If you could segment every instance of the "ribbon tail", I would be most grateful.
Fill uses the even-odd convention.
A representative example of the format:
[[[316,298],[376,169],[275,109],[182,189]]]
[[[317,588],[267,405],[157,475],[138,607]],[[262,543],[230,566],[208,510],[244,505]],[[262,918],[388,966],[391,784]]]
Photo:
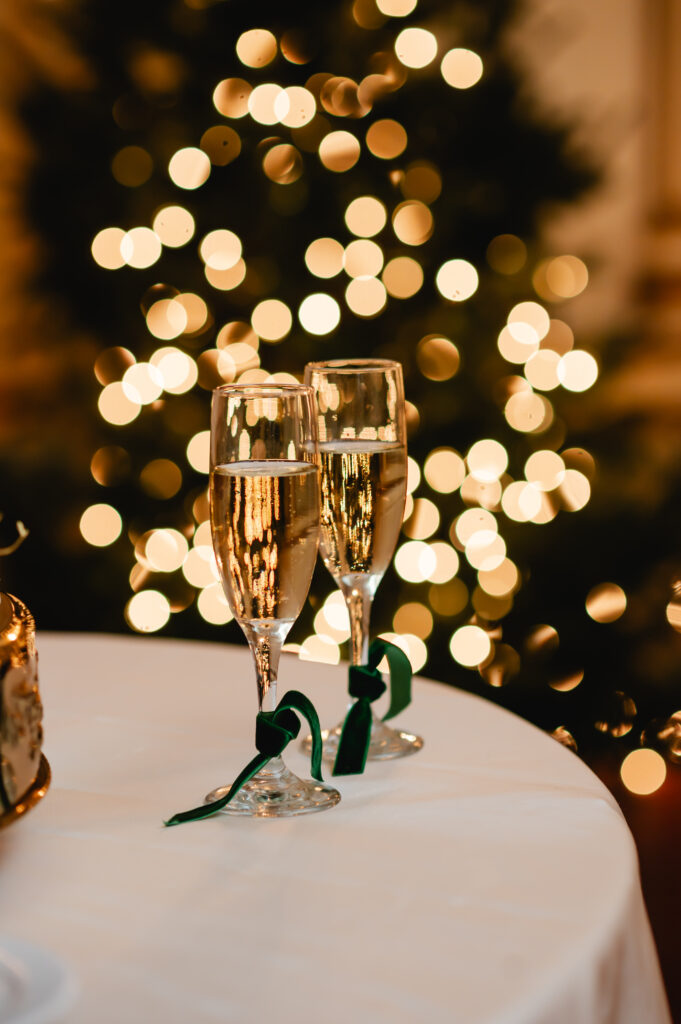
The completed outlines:
[[[411,702],[411,686],[412,672],[410,660],[399,647],[386,641],[377,640],[373,642],[371,646],[382,644],[381,655],[385,654],[389,664],[390,676],[390,703],[387,711],[381,720],[386,721],[394,717],[406,708]]]
[[[312,737],[311,766],[310,770],[312,777],[321,782],[323,781],[322,770],[322,741],[320,724],[317,712],[311,701],[303,694],[296,690],[289,690],[283,697],[279,703],[278,707],[292,709],[305,717],[309,725]]]
[[[166,827],[170,827],[190,821],[200,820],[209,817],[218,812],[228,804],[242,787],[246,783],[270,760],[269,756],[258,754],[249,763],[238,775],[225,796],[215,801],[184,812],[177,813],[163,823]]]
[[[370,703],[366,698],[360,698],[348,711],[341,734],[333,771],[334,776],[364,773],[370,741],[372,717]]]

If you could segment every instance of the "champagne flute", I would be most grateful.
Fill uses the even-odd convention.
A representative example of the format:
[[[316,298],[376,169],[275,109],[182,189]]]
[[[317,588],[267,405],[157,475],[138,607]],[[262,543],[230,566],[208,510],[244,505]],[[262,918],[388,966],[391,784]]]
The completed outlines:
[[[210,505],[213,545],[225,594],[232,612],[246,636],[254,658],[260,711],[275,710],[277,671],[282,644],[302,608],[309,589],[318,549],[320,512],[319,497],[319,467],[313,393],[306,385],[234,385],[224,385],[213,391],[211,423]],[[287,816],[322,810],[337,803],[340,797],[336,789],[298,778],[284,764],[281,757],[274,757],[246,784],[224,808],[222,813],[261,816]],[[230,787],[220,787],[206,796],[206,803],[225,797]]]
[[[394,553],[403,518],[406,496],[407,464],[405,406],[401,364],[387,360],[356,359],[308,363],[305,372],[305,382],[315,390],[321,467],[321,522],[320,553],[325,565],[344,596],[350,619],[352,665],[367,665],[371,606],[377,589]],[[420,737],[388,727],[372,711],[372,724],[368,758],[376,760],[400,757],[413,753],[424,744]],[[325,754],[335,758],[342,726],[323,733]]]

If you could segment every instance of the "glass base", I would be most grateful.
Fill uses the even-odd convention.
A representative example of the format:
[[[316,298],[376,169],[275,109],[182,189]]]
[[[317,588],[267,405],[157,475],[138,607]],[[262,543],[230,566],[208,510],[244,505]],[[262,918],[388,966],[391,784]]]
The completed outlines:
[[[372,722],[371,734],[367,760],[376,761],[394,759],[411,755],[423,747],[423,739],[415,734],[393,729],[375,717]],[[342,728],[342,722],[333,729],[322,731],[323,747],[323,756],[326,761],[335,761]],[[307,736],[303,741],[302,746],[305,751],[309,753],[311,746],[311,737]]]
[[[335,789],[317,782],[302,780],[293,773],[277,758],[272,761],[241,788],[233,800],[218,813],[233,815],[265,817],[285,817],[321,811],[336,805],[340,800],[340,793]],[[207,794],[204,802],[209,803],[224,796],[230,791],[230,786],[222,786]]]

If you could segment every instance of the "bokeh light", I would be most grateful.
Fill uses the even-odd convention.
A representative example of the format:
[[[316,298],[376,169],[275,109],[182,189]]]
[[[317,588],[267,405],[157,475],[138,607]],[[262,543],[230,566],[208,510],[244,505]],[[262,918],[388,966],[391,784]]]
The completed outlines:
[[[208,156],[213,166],[226,166],[238,157],[241,151],[241,140],[237,132],[228,126],[221,125],[211,127],[204,132],[200,141],[200,147]]]
[[[467,454],[466,459],[471,475],[477,480],[484,483],[489,483],[499,479],[505,471],[508,465],[508,453],[501,443],[492,439],[483,439],[473,444]]]
[[[174,572],[182,566],[189,550],[186,538],[178,531],[174,529],[158,529],[152,531],[146,542],[144,553],[146,560],[154,571],[161,572]]]
[[[416,358],[419,369],[424,376],[431,380],[438,381],[450,380],[458,371],[460,363],[460,357],[458,349],[449,339],[436,335],[428,335],[419,341],[416,352]]]
[[[551,491],[560,485],[565,478],[566,470],[562,457],[551,450],[540,450],[532,454],[525,463],[525,475],[529,483],[541,491]]]
[[[487,248],[486,256],[490,267],[498,273],[509,275],[517,273],[525,266],[527,259],[527,247],[521,238],[511,234],[501,234],[492,239]]]
[[[110,505],[105,503],[99,503],[90,506],[81,514],[79,525],[80,533],[88,544],[98,547],[104,547],[113,544],[121,534],[122,528],[122,520],[118,511]]]
[[[109,227],[100,230],[94,238],[91,245],[91,251],[93,258],[98,265],[104,269],[113,270],[119,269],[124,266],[126,262],[121,253],[121,245],[126,233],[119,227]]]
[[[248,82],[240,78],[229,78],[218,83],[213,94],[213,102],[218,112],[224,116],[236,119],[244,117],[248,112],[248,102],[252,87]]]
[[[121,255],[126,264],[137,269],[146,269],[155,263],[161,255],[162,249],[161,241],[154,231],[145,227],[136,227],[125,233],[120,243],[120,249]]]
[[[266,29],[253,29],[242,33],[236,41],[236,52],[241,63],[249,67],[256,68],[264,67],[276,57],[277,51],[277,41],[273,33]]]
[[[454,88],[461,89],[469,89],[479,81],[483,73],[483,62],[479,55],[473,51],[463,48],[455,48],[448,51],[443,58],[441,64],[441,74],[447,84]]]
[[[340,130],[328,133],[322,140],[319,147],[319,156],[321,161],[327,169],[339,173],[347,171],[357,163],[360,155],[360,144],[356,136],[347,131]]]
[[[408,541],[398,548],[395,557],[395,568],[399,576],[410,583],[420,583],[426,581],[435,570],[437,566],[437,560],[436,555],[428,544],[422,541]]]
[[[284,90],[278,85],[274,83],[263,83],[252,89],[248,97],[248,110],[253,120],[261,124],[269,126],[277,123],[284,101],[279,97],[284,94]]]
[[[155,632],[163,628],[170,618],[170,604],[165,595],[156,590],[150,589],[140,591],[132,596],[125,607],[125,616],[128,623],[135,631],[143,633]]]
[[[400,123],[392,119],[381,119],[373,123],[368,129],[366,135],[366,146],[372,154],[380,159],[389,160],[394,159],[404,152],[408,141],[406,131]]]
[[[112,161],[111,166],[112,174],[116,181],[125,186],[132,188],[140,186],[150,179],[153,169],[153,161],[151,155],[142,147],[135,145],[130,145],[123,148],[117,152]]]
[[[398,17],[406,17],[414,11],[417,5],[418,0],[376,0],[376,6],[380,12],[387,16]]]
[[[163,389],[163,379],[159,371],[152,364],[142,362],[135,364],[127,369],[123,376],[122,384],[124,392],[129,399],[142,405],[151,404],[159,398]]]
[[[209,472],[210,453],[210,430],[205,430],[197,433],[190,439],[186,449],[186,456],[188,461],[192,468],[201,473],[206,474]]]
[[[411,257],[401,256],[389,260],[384,269],[381,278],[388,294],[399,299],[408,299],[417,293],[423,285],[424,275],[420,263]]]
[[[333,331],[338,325],[340,321],[340,308],[336,300],[331,296],[325,293],[313,293],[305,298],[298,309],[298,317],[301,324],[308,333],[319,336],[325,335]]]
[[[625,592],[619,585],[612,583],[602,583],[593,587],[588,593],[585,604],[587,612],[594,621],[601,623],[610,623],[620,618],[625,612],[627,605],[627,600]]]
[[[414,69],[420,69],[425,67],[435,59],[438,47],[437,40],[433,33],[425,29],[416,27],[410,27],[400,32],[395,41],[395,52],[400,62],[407,67]]]
[[[478,274],[474,266],[464,259],[453,259],[444,263],[439,269],[436,276],[436,286],[444,298],[454,302],[464,301],[474,294],[478,286]]]
[[[151,461],[144,466],[140,473],[140,483],[144,492],[153,498],[164,500],[174,497],[181,488],[183,479],[181,470],[172,460],[165,458],[158,458]]]
[[[331,237],[321,237],[310,243],[305,252],[305,262],[309,272],[320,278],[328,279],[334,277],[342,271],[344,263],[344,255],[345,251],[341,243]]]
[[[454,660],[465,667],[474,667],[484,663],[491,653],[492,647],[488,634],[478,626],[472,625],[465,625],[455,631],[450,640],[450,651]]]
[[[314,96],[308,89],[298,86],[291,86],[283,90],[275,102],[275,111],[280,122],[290,128],[300,128],[312,121],[316,112],[316,104]]]
[[[242,244],[240,239],[234,232],[224,229],[216,229],[205,235],[200,244],[199,249],[200,255],[205,264],[212,269],[219,271],[229,270],[237,264],[242,255]]]
[[[348,206],[345,212],[345,221],[348,228],[352,233],[360,237],[373,237],[383,229],[387,221],[387,211],[385,205],[375,197],[369,196],[362,196],[353,200]]]
[[[175,185],[186,190],[196,190],[210,177],[211,163],[209,158],[203,150],[195,147],[187,147],[178,151],[172,156],[168,165],[168,174]]]
[[[453,449],[444,447],[433,450],[426,459],[424,466],[424,474],[426,480],[432,489],[441,493],[451,493],[459,488],[465,477],[465,463],[461,456]]]
[[[183,207],[178,205],[170,205],[160,209],[155,215],[152,226],[154,231],[164,246],[172,248],[179,248],[191,240],[195,231],[195,222],[191,213]]]
[[[265,299],[254,308],[251,318],[251,323],[256,334],[264,340],[271,342],[281,341],[291,330],[293,319],[290,309],[283,301],[276,299]]]
[[[399,204],[395,209],[392,216],[392,222],[393,230],[397,238],[405,244],[413,246],[423,245],[432,235],[434,224],[432,213],[426,204],[417,199],[411,199]]]
[[[141,408],[141,402],[130,398],[125,390],[122,380],[105,385],[98,399],[98,407],[100,414],[105,421],[113,425],[122,426],[129,424],[138,416]]]
[[[598,364],[591,354],[583,350],[573,349],[561,357],[557,370],[557,375],[560,382],[565,389],[574,392],[583,392],[594,384],[598,376]]]
[[[411,633],[423,640],[427,639],[433,628],[433,616],[429,609],[423,604],[419,602],[408,602],[400,607],[393,617],[393,628],[398,634]]]
[[[223,625],[233,620],[233,616],[223,590],[221,583],[214,582],[200,590],[197,600],[197,606],[199,613],[204,620],[214,625]]]
[[[346,289],[345,296],[347,304],[355,315],[363,317],[372,317],[381,312],[387,302],[387,293],[384,284],[375,277],[359,277],[351,280]]]
[[[623,760],[620,770],[622,781],[626,788],[631,792],[638,795],[649,795],[659,789],[666,779],[667,770],[665,762],[661,755],[651,748],[642,748],[630,752]]]
[[[376,277],[380,272],[383,266],[383,252],[380,246],[368,239],[356,239],[345,248],[343,259],[343,265],[346,272],[351,278],[366,277]]]
[[[410,539],[425,539],[433,535],[438,529],[440,522],[440,513],[434,502],[425,498],[417,498],[413,505],[413,511],[403,525],[403,531]]]

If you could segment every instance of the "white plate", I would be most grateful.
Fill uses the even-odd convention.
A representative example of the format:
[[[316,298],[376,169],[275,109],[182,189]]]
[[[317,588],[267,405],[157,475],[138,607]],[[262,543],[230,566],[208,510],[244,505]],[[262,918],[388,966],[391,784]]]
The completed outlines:
[[[0,935],[0,1021],[4,1024],[54,1024],[63,1020],[75,1001],[77,987],[72,975],[62,962],[49,951],[13,937]]]

